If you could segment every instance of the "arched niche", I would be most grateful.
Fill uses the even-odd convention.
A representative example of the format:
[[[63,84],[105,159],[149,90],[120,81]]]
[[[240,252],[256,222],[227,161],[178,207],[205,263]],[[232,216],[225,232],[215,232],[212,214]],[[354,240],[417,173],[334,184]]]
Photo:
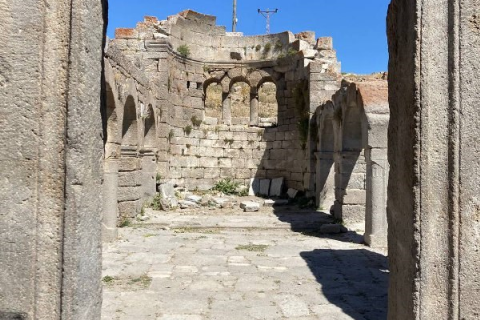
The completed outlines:
[[[263,125],[267,124],[274,125],[278,123],[278,110],[277,91],[277,87],[273,80],[269,79],[260,83],[258,87],[258,110],[259,124]]]
[[[112,89],[109,83],[106,83],[106,139],[105,139],[107,143],[113,143],[117,142],[118,128],[118,119],[116,109],[115,97]]]
[[[237,79],[232,79],[230,86],[229,94],[228,99],[230,100],[231,112],[231,120],[232,124],[248,124],[250,120],[250,97],[251,89],[249,83],[243,78],[239,78]]]
[[[155,148],[156,144],[156,129],[155,114],[153,108],[151,104],[149,104],[146,110],[145,118],[144,133],[144,147],[148,149],[152,149]]]
[[[222,118],[223,97],[222,90],[222,86],[220,82],[215,79],[204,83],[205,97],[205,117],[215,118],[219,122]]]
[[[136,105],[134,100],[132,96],[128,96],[126,100],[124,111],[123,123],[122,128],[122,146],[138,146],[138,138],[137,131],[138,127],[137,120]]]

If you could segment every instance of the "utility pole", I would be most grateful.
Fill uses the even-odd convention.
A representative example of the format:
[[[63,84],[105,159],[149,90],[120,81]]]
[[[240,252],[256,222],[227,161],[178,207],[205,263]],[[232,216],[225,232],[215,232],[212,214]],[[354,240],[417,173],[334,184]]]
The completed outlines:
[[[270,16],[278,12],[278,9],[272,10],[266,9],[268,10],[262,10],[258,9],[258,13],[262,14],[266,19],[266,34],[270,34]]]
[[[233,0],[233,15],[232,28],[232,32],[236,32],[237,20],[237,0]]]

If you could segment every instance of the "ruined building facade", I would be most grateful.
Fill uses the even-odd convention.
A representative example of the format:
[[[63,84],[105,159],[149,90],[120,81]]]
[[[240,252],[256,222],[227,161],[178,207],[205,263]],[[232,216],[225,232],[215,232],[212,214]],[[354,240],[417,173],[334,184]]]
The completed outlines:
[[[377,140],[386,141],[386,131],[377,131],[377,123],[371,126],[361,97],[371,86],[363,85],[360,92],[353,83],[348,89],[341,86],[340,66],[330,38],[316,38],[313,32],[305,32],[295,35],[289,32],[260,36],[247,36],[226,32],[224,27],[216,26],[216,18],[188,10],[162,21],[148,16],[133,29],[117,29],[115,39],[108,42],[105,63],[106,98],[105,149],[105,228],[114,237],[117,218],[133,217],[139,212],[144,201],[156,193],[156,182],[171,181],[192,190],[209,190],[221,179],[230,178],[247,186],[262,179],[284,178],[287,187],[303,191],[310,196],[317,195],[318,204],[347,222],[360,222],[365,220],[369,168],[364,156],[369,136],[383,136]],[[328,151],[337,152],[332,186],[323,184],[324,157]],[[378,80],[383,89],[380,106],[388,119],[386,81]],[[327,188],[335,188],[336,201],[330,205],[324,198]],[[380,207],[386,244],[386,198]],[[335,117],[327,115],[332,104],[336,105]],[[386,182],[382,191],[386,195]]]

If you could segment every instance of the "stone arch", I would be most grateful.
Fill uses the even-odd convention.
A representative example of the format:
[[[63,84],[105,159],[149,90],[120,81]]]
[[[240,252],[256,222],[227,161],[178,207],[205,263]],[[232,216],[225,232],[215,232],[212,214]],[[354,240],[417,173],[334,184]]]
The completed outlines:
[[[248,124],[250,121],[250,101],[251,87],[249,82],[247,78],[243,76],[239,76],[234,78],[230,81],[229,88],[229,93],[227,98],[230,104],[231,116],[231,124]]]
[[[258,84],[256,89],[258,98],[258,116],[259,120],[258,123],[262,126],[270,126],[278,124],[278,106],[279,108],[277,97],[277,85],[272,77],[268,76],[261,79]]]
[[[133,97],[130,95],[126,98],[123,117],[122,130],[122,147],[127,146],[134,147],[138,147],[138,127],[136,106],[136,102]]]
[[[204,103],[205,117],[216,119],[217,124],[222,118],[223,98],[223,93],[221,81],[216,78],[211,78],[204,82]]]

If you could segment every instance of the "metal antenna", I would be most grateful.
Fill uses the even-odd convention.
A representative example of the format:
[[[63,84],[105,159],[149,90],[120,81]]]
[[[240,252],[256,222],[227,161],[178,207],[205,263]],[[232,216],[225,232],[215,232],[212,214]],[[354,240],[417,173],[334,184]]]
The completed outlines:
[[[266,9],[268,10],[262,10],[258,9],[258,13],[262,14],[266,19],[266,34],[270,34],[270,16],[278,12],[278,9],[272,10]]]
[[[232,32],[236,32],[236,28],[238,20],[237,19],[237,0],[233,0],[233,15],[232,28]]]

